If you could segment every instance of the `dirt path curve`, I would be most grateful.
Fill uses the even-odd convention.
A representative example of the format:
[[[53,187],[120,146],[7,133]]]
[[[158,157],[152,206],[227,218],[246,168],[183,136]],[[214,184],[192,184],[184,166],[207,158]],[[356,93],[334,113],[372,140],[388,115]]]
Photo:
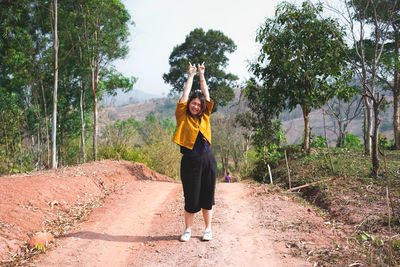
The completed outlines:
[[[184,243],[177,241],[183,229],[183,219],[182,215],[183,201],[181,185],[167,182],[141,181],[127,184],[109,197],[101,208],[95,209],[85,222],[56,241],[56,246],[30,263],[31,266],[286,266],[313,266],[301,258],[293,258],[284,246],[277,246],[273,233],[270,229],[263,227],[257,215],[259,211],[255,198],[249,196],[250,190],[246,184],[240,183],[227,184],[223,183],[217,184],[216,205],[214,211],[213,229],[214,239],[210,242],[202,242],[203,222],[200,213],[196,215],[191,240]]]

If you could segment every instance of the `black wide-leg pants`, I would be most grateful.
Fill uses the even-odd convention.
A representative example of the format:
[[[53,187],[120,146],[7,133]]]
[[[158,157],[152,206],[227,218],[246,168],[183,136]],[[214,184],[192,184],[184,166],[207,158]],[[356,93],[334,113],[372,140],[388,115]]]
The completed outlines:
[[[215,198],[214,200],[217,172],[217,164],[213,152],[210,150],[199,155],[193,156],[183,155],[181,162],[181,179],[183,187],[185,202],[185,210],[190,213],[196,213],[202,209],[211,210],[213,205],[215,205]]]

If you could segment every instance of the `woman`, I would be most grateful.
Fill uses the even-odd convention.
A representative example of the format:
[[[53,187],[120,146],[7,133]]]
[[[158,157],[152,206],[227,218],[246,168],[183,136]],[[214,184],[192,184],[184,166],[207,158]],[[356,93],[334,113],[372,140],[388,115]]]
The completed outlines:
[[[196,72],[196,66],[189,63],[189,76],[185,85],[182,96],[178,102],[175,115],[177,122],[177,129],[174,135],[173,141],[180,145],[183,156],[181,162],[181,178],[183,187],[185,202],[184,214],[185,222],[185,229],[180,239],[182,242],[189,241],[191,235],[191,228],[195,214],[201,210],[203,215],[205,226],[205,230],[202,239],[209,242],[212,238],[211,224],[212,216],[212,206],[215,204],[214,199],[217,170],[217,163],[210,147],[211,143],[211,133],[210,116],[213,106],[213,102],[210,98],[208,88],[204,76],[205,68],[204,61],[202,65],[198,65],[201,92],[196,91],[189,95]]]

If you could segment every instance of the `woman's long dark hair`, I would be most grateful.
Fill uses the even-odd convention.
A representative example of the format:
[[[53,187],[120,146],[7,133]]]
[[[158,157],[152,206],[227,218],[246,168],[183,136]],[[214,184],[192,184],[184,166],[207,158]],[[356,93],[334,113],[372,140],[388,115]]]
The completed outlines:
[[[190,111],[189,108],[189,106],[192,100],[196,98],[198,98],[200,101],[201,105],[201,109],[198,115],[195,116],[200,119],[203,115],[206,108],[206,101],[204,96],[202,92],[200,91],[193,91],[190,95],[188,100],[187,109],[186,111],[188,115],[193,116]]]

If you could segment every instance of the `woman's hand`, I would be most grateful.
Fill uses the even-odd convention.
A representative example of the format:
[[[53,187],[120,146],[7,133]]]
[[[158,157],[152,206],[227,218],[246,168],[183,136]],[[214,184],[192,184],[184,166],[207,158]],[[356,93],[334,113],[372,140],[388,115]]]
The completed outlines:
[[[199,63],[198,66],[199,75],[202,75],[200,76],[204,75],[205,71],[205,69],[204,62],[200,65]]]
[[[196,66],[191,64],[189,61],[189,75],[194,76],[196,72]]]
[[[204,61],[201,65],[199,64],[198,63],[198,67],[200,82],[200,88],[206,100],[206,101],[210,101],[210,99],[208,87],[206,83],[204,75],[205,71]]]

